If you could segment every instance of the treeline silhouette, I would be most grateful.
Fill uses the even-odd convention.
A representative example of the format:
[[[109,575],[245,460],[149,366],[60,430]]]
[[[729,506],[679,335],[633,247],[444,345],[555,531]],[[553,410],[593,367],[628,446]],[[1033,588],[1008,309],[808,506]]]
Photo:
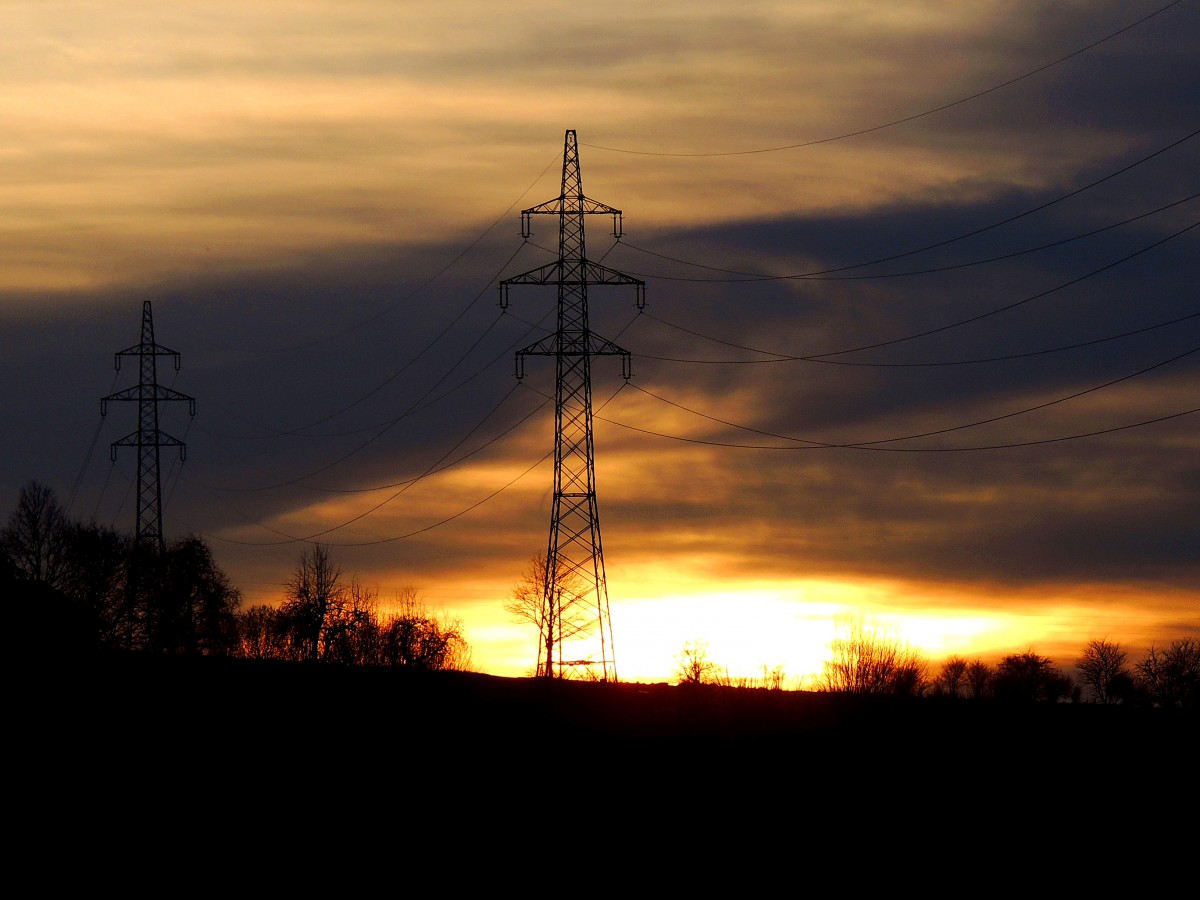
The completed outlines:
[[[242,596],[214,561],[209,547],[200,537],[186,537],[159,549],[107,527],[70,520],[50,488],[36,481],[25,484],[0,536],[0,576],[10,601],[33,623],[47,653],[80,654],[110,651],[395,668],[428,672],[470,670],[471,652],[461,621],[429,613],[409,587],[381,614],[378,592],[345,575],[325,547],[316,544],[303,552],[286,584],[282,604],[244,606]],[[893,634],[860,618],[842,622],[821,674],[804,688],[821,693],[908,699],[945,698],[1031,704],[1086,701],[1107,705],[1195,709],[1200,701],[1200,640],[1187,638],[1149,647],[1135,664],[1124,647],[1106,638],[1089,639],[1074,661],[1075,677],[1032,648],[1004,655],[996,664],[955,655],[935,664]],[[791,686],[782,667],[764,667],[760,678],[732,677],[711,658],[704,642],[689,642],[677,657],[676,682],[682,686],[782,691]]]
[[[1195,710],[1200,702],[1200,639],[1182,638],[1163,646],[1149,645],[1140,661],[1131,664],[1129,652],[1119,643],[1105,638],[1090,638],[1074,660],[1075,677],[1032,648],[1004,655],[994,664],[953,654],[936,665],[897,636],[858,617],[843,624],[831,645],[831,655],[811,687],[823,692],[903,698],[935,697],[1029,703],[1081,702],[1086,700],[1101,704],[1174,707]],[[680,684],[784,690],[788,680],[782,668],[764,666],[761,677],[733,677],[710,657],[707,643],[696,641],[686,643],[677,657],[676,677]]]
[[[356,578],[345,578],[324,547],[316,546],[303,553],[287,586],[283,604],[244,606],[242,596],[216,564],[207,543],[195,535],[159,547],[104,526],[70,520],[50,487],[35,481],[24,486],[0,536],[0,576],[6,597],[37,627],[48,653],[130,652],[402,667],[430,671],[468,668],[471,654],[460,622],[428,614],[411,589],[404,592],[389,615],[380,614],[377,592],[363,587]]]
[[[254,605],[237,615],[240,655],[256,659],[306,660],[354,665],[396,666],[426,671],[465,670],[470,666],[471,653],[460,620],[436,617],[425,610],[413,588],[403,589],[391,613],[380,616],[377,591],[364,587],[355,576],[347,582],[325,547],[316,544],[304,552],[286,588],[286,599],[280,606]]]

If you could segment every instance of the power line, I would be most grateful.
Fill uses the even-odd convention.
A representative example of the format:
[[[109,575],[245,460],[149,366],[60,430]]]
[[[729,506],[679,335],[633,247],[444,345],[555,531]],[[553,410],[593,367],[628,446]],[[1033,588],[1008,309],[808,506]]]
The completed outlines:
[[[522,335],[469,376],[439,395],[430,399],[429,394],[436,389],[436,385],[413,405],[401,414],[389,420],[366,428],[343,433],[354,434],[382,429],[382,431],[347,455],[344,459],[364,449],[384,432],[410,416],[423,411],[435,405],[489,371],[497,361],[512,352],[514,348],[525,340],[531,331],[537,328],[540,323],[535,323]],[[244,488],[213,488],[224,492],[241,493],[258,492],[292,486],[311,491],[331,493],[354,493],[365,492],[397,486],[405,481],[375,487],[358,489],[347,489],[324,487],[316,485],[304,484],[303,480],[337,464],[338,460],[322,469],[311,471],[305,475],[291,481],[284,482],[273,478],[273,483]],[[503,313],[488,329],[489,332],[504,317]]]
[[[861,449],[876,448],[878,444],[890,443],[943,434],[991,423],[1025,414],[1065,402],[1115,385],[1155,370],[1195,353],[1200,347],[1195,347],[1183,353],[1155,363],[1137,371],[1059,398],[1015,411],[972,422],[936,430],[902,436],[871,440],[842,443],[835,443],[798,438],[754,428],[715,417],[670,400],[635,384],[634,389],[675,408],[714,422],[748,432],[806,445],[812,448],[846,448]]]
[[[416,409],[474,349],[503,317],[499,315],[478,338],[475,342],[442,377],[400,415],[384,425],[370,437],[336,459],[306,473],[284,481],[270,487],[294,486],[305,480],[335,467],[361,452],[385,435],[408,415],[413,414]]]
[[[501,272],[513,261],[520,251],[519,246],[488,283],[458,313],[445,327],[416,354],[408,359],[403,365],[374,387],[353,401],[326,415],[303,426],[293,429],[267,429],[267,434],[258,435],[236,436],[245,439],[266,439],[285,436],[312,437],[325,437],[338,436],[372,430],[375,426],[354,431],[335,433],[312,433],[307,430],[313,428],[349,411],[376,394],[406,372],[437,345],[449,332],[478,302]],[[443,379],[466,359],[467,352],[447,372]],[[226,409],[228,413],[244,421],[250,421],[230,410]],[[484,335],[497,325],[498,318],[485,330]],[[389,427],[397,422],[402,416],[385,424]],[[404,416],[412,412],[411,408]]]
[[[357,488],[345,488],[325,487],[301,484],[295,486],[309,491],[332,494],[354,494],[369,493],[404,486],[418,481],[431,474],[439,474],[460,464],[505,437],[542,409],[547,404],[543,402],[522,416],[506,428],[474,449],[446,464],[437,467],[426,473],[397,481]],[[220,488],[210,485],[209,489],[229,493],[243,493],[260,491],[265,488]],[[512,393],[511,389],[484,417],[480,425],[505,403]]]
[[[1184,228],[1121,258],[1092,271],[1042,292],[999,308],[939,327],[903,337],[855,348],[816,355],[822,357],[840,355],[888,346],[942,332],[987,318],[1050,295],[1122,264],[1160,246],[1200,225],[1200,222],[1194,222]]]
[[[488,286],[480,290],[464,308],[423,348],[398,370],[373,389],[351,404],[304,427],[309,428],[322,424],[360,404],[397,378],[418,361],[451,331],[478,302],[490,287],[490,280]],[[443,375],[430,391],[423,395],[417,403],[424,399],[467,358],[480,341],[498,323],[498,318],[490,324],[483,334]],[[521,251],[520,245],[500,268],[491,281],[510,264]]]
[[[721,339],[654,317],[656,321],[701,338],[738,349],[767,354],[780,360],[818,361],[837,356],[890,346],[943,332],[988,318],[1024,305],[1075,285],[1135,258],[1166,243],[1195,228],[1200,222],[1193,223],[1136,251],[1096,269],[1046,290],[1025,298],[979,314],[934,328],[900,337],[840,350],[817,354],[797,355],[761,350]]]
[[[321,542],[324,546],[337,547],[364,547],[396,542],[423,534],[456,520],[478,508],[513,486],[553,455],[551,450],[539,458],[527,468],[504,485],[467,507],[449,516],[421,528],[404,533],[374,540],[358,542]],[[269,532],[280,535],[284,540],[272,542],[259,542],[245,541],[212,534],[213,539],[229,543],[250,546],[280,546],[288,544],[308,542],[307,539],[288,535],[248,516],[235,509],[224,504],[245,520]],[[624,389],[628,382],[623,381],[611,397],[597,407],[597,411],[601,410]]]
[[[1053,438],[998,444],[961,447],[913,448],[883,447],[854,444],[824,444],[815,442],[805,446],[774,446],[747,444],[700,439],[662,433],[606,418],[604,422],[638,433],[673,441],[725,448],[738,449],[778,451],[827,450],[853,450],[898,453],[902,452],[921,453],[978,451],[1020,448],[1083,439],[1155,424],[1200,412],[1200,406],[1178,412],[1121,426]]]
[[[244,440],[265,440],[291,436],[315,438],[343,437],[365,433],[392,426],[402,420],[432,407],[454,394],[489,371],[493,365],[510,354],[518,345],[524,342],[532,331],[539,327],[541,323],[529,323],[514,316],[518,320],[529,326],[526,331],[474,372],[440,394],[431,398],[427,394],[413,406],[397,416],[362,427],[335,432],[308,433],[298,432],[276,432],[264,435],[245,435],[206,431],[210,435],[220,438]],[[250,421],[219,404],[214,404],[220,409],[244,421]],[[491,331],[504,317],[503,315],[490,324],[484,335]],[[270,489],[266,488],[253,488],[244,490]]]
[[[1135,168],[1200,135],[1199,128],[1159,149],[1096,180],[1029,209],[974,230],[930,244],[881,258],[842,266],[788,275],[778,276],[727,269],[668,256],[638,246],[623,239],[620,244],[642,253],[697,268],[734,275],[744,276],[746,280],[782,280],[812,278],[893,261],[932,250],[988,232],[1048,208],[1094,188]]]
[[[439,467],[445,460],[479,429],[503,402],[516,391],[517,385],[513,385],[497,405],[478,423],[472,428],[434,463],[427,467],[422,474],[408,481],[389,497],[361,513],[330,528],[306,536],[303,540],[310,541],[346,527],[389,504],[432,473],[443,471],[448,467]]]
[[[944,434],[992,423],[1050,407],[1115,385],[1132,379],[1182,359],[1200,350],[1199,346],[1183,353],[1124,376],[1076,392],[1071,394],[1016,411],[956,426],[898,437],[874,441],[857,442],[858,446],[870,446]]]
[[[526,469],[503,486],[476,502],[452,515],[418,529],[398,535],[369,541],[355,542],[321,542],[323,546],[338,547],[364,547],[396,542],[423,534],[457,519],[481,506],[512,486],[531,472],[538,466],[551,457],[553,450],[545,454]],[[282,536],[284,540],[269,542],[244,541],[212,534],[213,538],[224,542],[248,546],[279,546],[296,543],[312,543],[311,539],[289,535],[251,518],[239,513],[246,520],[267,531]]]
[[[1177,324],[1200,316],[1200,313],[1192,313],[1181,317],[1122,333],[1061,346],[1019,353],[959,360],[901,363],[866,362],[795,356],[776,356],[764,359],[736,360],[713,360],[657,356],[641,353],[640,358],[679,363],[717,365],[753,365],[773,363],[806,362],[833,365],[875,368],[915,368],[969,365],[1022,359],[1074,350],[1122,339]],[[645,316],[664,325],[696,336],[759,353],[767,352],[722,341],[664,320],[649,313],[644,313]]]
[[[318,468],[285,481],[280,481],[263,489],[297,485],[302,481],[332,468],[363,451],[374,442],[382,437],[406,417],[431,404],[422,405],[438,387],[470,356],[483,340],[505,316],[502,312],[491,323],[427,391],[414,401],[403,413],[384,424],[372,436],[338,458]],[[406,369],[443,336],[480,298],[486,292],[486,288],[479,292],[467,307],[416,357],[410,360],[401,371]],[[328,416],[314,424],[326,421],[333,416]]]
[[[65,507],[66,513],[70,513],[96,445],[104,423],[104,416],[97,420],[97,426],[84,457],[78,474],[74,482]],[[113,379],[108,392],[111,394],[116,385],[119,375],[118,373],[114,373]]]
[[[1195,193],[1151,211],[1146,212],[1082,233],[1040,245],[995,256],[954,264],[900,272],[852,275],[836,275],[827,273],[870,265],[875,263],[858,264],[824,272],[784,275],[761,275],[732,279],[707,278],[640,273],[643,277],[682,282],[743,284],[748,283],[788,280],[815,280],[838,281],[886,279],[944,272],[1002,261],[1060,246],[1094,236],[1155,215],[1196,199],[1200,193]],[[661,257],[689,265],[701,265],[667,257]],[[640,252],[650,253],[635,246],[629,245]]]

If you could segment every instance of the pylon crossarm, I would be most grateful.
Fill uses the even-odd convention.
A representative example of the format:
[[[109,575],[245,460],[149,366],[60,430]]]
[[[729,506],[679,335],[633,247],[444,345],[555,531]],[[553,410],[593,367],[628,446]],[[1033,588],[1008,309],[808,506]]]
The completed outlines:
[[[561,259],[523,273],[500,281],[502,291],[506,292],[507,286],[514,284],[535,284],[539,285],[558,284],[562,276],[563,263]]]
[[[125,349],[114,354],[115,369],[120,372],[121,364],[121,357],[140,357],[148,355],[161,356],[173,356],[176,370],[180,370],[181,366],[180,354],[176,351],[155,344],[145,345],[140,344]]]
[[[558,354],[559,348],[559,336],[556,334],[548,336],[521,350],[517,351],[518,358],[528,355],[553,356]]]
[[[160,432],[159,446],[174,446],[179,448],[179,458],[181,462],[186,461],[186,444],[182,441],[173,437]]]
[[[614,343],[593,333],[590,336],[588,352],[592,355],[629,355],[629,351],[625,350]]]
[[[148,440],[139,430],[111,443],[111,459],[116,460],[116,451],[118,447],[145,447],[149,446],[168,447],[178,447],[180,451],[180,460],[186,460],[186,444],[178,439],[159,431],[156,440]]]
[[[552,215],[595,214],[612,214],[614,218],[622,216],[622,211],[584,196],[565,198],[561,196],[522,211],[522,217],[541,214]]]
[[[585,260],[584,265],[586,273],[586,280],[589,285],[637,285],[644,290],[645,282],[641,280],[599,264]]]
[[[156,385],[137,385],[111,394],[101,399],[103,416],[105,413],[107,401],[140,401],[144,400],[163,401],[189,401],[191,415],[195,415],[195,402],[194,398],[169,388],[155,384]]]
[[[134,386],[111,394],[106,397],[101,399],[102,407],[102,415],[104,414],[107,402],[112,401],[141,400],[140,396],[141,386]]]
[[[141,432],[134,432],[110,444],[110,459],[115,462],[117,458],[117,451],[119,447],[126,447],[131,446],[136,447],[143,444],[140,440]]]
[[[500,304],[502,308],[508,308],[508,287],[515,284],[545,285],[572,284],[585,284],[591,286],[610,286],[633,285],[637,290],[637,306],[640,310],[645,307],[645,281],[625,274],[594,262],[584,260],[581,273],[573,279],[563,279],[564,265],[563,259],[553,262],[503,280],[499,284],[501,299]]]

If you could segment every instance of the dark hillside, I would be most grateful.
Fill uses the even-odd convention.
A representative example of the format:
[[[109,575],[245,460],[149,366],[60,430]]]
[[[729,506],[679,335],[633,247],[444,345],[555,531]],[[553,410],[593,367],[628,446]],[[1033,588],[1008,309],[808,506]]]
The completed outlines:
[[[305,803],[347,805],[347,815],[378,802],[399,803],[395,794],[452,792],[464,802],[498,794],[504,803],[538,803],[541,793],[571,794],[580,782],[623,804],[676,803],[696,792],[739,804],[818,804],[883,803],[996,805],[1037,802],[1089,803],[1118,794],[1145,804],[1149,796],[1164,801],[1193,781],[1198,718],[1172,710],[1061,704],[1014,706],[983,702],[929,699],[904,701],[834,694],[643,684],[549,683],[468,673],[419,674],[393,669],[365,669],[214,658],[113,655],[37,671],[21,689],[15,738],[32,771],[73,804],[82,796],[102,805],[185,794],[191,803],[268,802],[272,808]]]
[[[416,673],[400,669],[345,667],[221,658],[118,655],[101,655],[42,671],[31,687],[32,713],[54,729],[80,727],[118,741],[148,734],[191,734],[198,739],[231,740],[282,748],[297,734],[309,741],[335,741],[356,744],[407,739],[433,746],[451,747],[484,741],[515,747],[537,747],[547,735],[608,743],[658,744],[665,748],[706,747],[730,749],[769,744],[848,746],[871,752],[925,752],[942,757],[948,744],[981,743],[980,752],[1014,752],[1035,746],[1081,752],[1103,748],[1164,748],[1195,734],[1196,716],[1171,710],[1085,704],[1012,704],[939,698],[903,699],[796,691],[638,683],[606,684],[507,678],[460,672]]]

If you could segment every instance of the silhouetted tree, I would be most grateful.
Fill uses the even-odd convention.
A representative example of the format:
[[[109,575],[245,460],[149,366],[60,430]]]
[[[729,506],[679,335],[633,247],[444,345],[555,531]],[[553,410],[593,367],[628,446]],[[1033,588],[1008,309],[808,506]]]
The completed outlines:
[[[237,642],[235,612],[242,599],[215,562],[206,543],[190,536],[162,550],[96,524],[69,521],[49,488],[35,481],[24,487],[8,523],[0,533],[0,558],[27,615],[37,621],[59,651],[127,650],[213,654],[232,652]]]
[[[938,690],[953,697],[958,697],[967,684],[968,661],[961,656],[953,655],[942,662],[936,681]]]
[[[694,685],[716,683],[719,679],[719,668],[709,655],[709,646],[707,642],[700,640],[687,641],[676,658],[677,662],[676,673],[679,685]]]
[[[764,664],[762,668],[763,675],[756,686],[762,687],[771,690],[783,690],[788,681],[784,665],[780,664],[773,666],[768,666]]]
[[[406,588],[399,599],[399,610],[388,617],[381,626],[382,660],[383,664],[427,671],[453,670],[464,671],[470,667],[470,649],[463,633],[462,623],[458,620],[440,619],[428,612],[417,596],[415,589]]]
[[[975,699],[981,699],[991,695],[994,675],[993,669],[980,659],[976,659],[968,664],[966,672],[966,678],[970,691],[971,697]]]
[[[927,682],[928,663],[905,642],[877,627],[868,626],[859,616],[842,625],[840,635],[831,642],[832,659],[826,661],[822,675],[822,686],[825,690],[835,692],[916,696],[924,692]]]
[[[155,569],[147,613],[147,649],[162,652],[209,655],[229,655],[237,648],[236,613],[241,603],[241,594],[231,584],[227,576],[216,564],[207,543],[194,535],[168,545],[163,552],[152,557],[150,563]]]
[[[237,648],[236,613],[242,597],[213,559],[207,543],[194,536],[174,542],[161,550],[151,543],[134,541],[96,526],[80,526],[73,532],[73,545],[79,549],[69,580],[73,589],[78,589],[98,614],[101,644],[108,648],[179,654],[226,655]]]
[[[415,589],[406,588],[398,598],[398,610],[379,621],[377,591],[366,588],[354,577],[342,585],[340,569],[334,579],[329,558],[305,552],[295,578],[331,587],[318,640],[318,661],[346,665],[372,665],[404,667],[428,671],[469,669],[471,654],[460,620],[431,615],[417,598]],[[295,588],[292,595],[278,608],[262,605],[251,607],[238,615],[239,654],[250,659],[313,660],[311,632],[315,616],[309,603],[297,602]]]
[[[1105,704],[1117,702],[1120,694],[1119,690],[1114,690],[1114,682],[1120,690],[1129,679],[1130,671],[1125,664],[1127,653],[1119,644],[1105,639],[1092,639],[1085,646],[1079,657],[1075,661],[1075,665],[1081,674],[1082,682],[1091,689],[1098,702]]]
[[[332,562],[328,549],[317,543],[303,553],[287,586],[287,597],[280,610],[293,632],[295,644],[304,658],[314,661],[319,659],[328,616],[331,608],[339,605],[344,589],[341,580],[341,569]]]
[[[292,628],[286,618],[280,615],[279,609],[268,604],[258,604],[239,611],[236,616],[238,639],[237,656],[253,659],[287,659],[291,657]]]
[[[998,664],[993,680],[993,690],[997,698],[1011,701],[1034,702],[1055,702],[1071,693],[1072,680],[1055,666],[1052,659],[1039,655],[1031,649],[1022,653],[1008,654]]]
[[[377,591],[364,587],[356,577],[352,577],[350,583],[332,596],[326,613],[321,642],[321,660],[349,664],[373,664],[379,657],[379,624],[377,612]]]
[[[128,537],[112,529],[94,524],[73,523],[65,533],[61,589],[71,602],[76,616],[91,632],[89,643],[96,649],[131,649],[137,628],[137,612],[136,599],[128,589],[127,574],[131,544]]]
[[[52,489],[35,479],[21,488],[16,505],[0,535],[0,546],[16,579],[43,583],[55,587],[59,587],[64,561],[64,549],[68,520]]]
[[[1160,648],[1155,645],[1148,648],[1146,658],[1136,666],[1139,680],[1152,701],[1158,705],[1194,709],[1200,701],[1200,641],[1188,638],[1174,641],[1165,648]]]
[[[560,575],[552,593],[547,591],[547,559],[543,556],[531,558],[520,582],[513,588],[511,597],[503,606],[515,621],[535,625],[539,635],[539,652],[535,674],[540,677],[554,677],[563,675],[561,667],[555,665],[555,654],[561,655],[562,643],[585,632],[592,624],[585,609],[584,594],[580,580],[577,576]]]
[[[1108,691],[1114,702],[1124,704],[1143,704],[1148,698],[1144,691],[1140,689],[1133,671],[1127,670],[1115,675],[1109,684]]]

